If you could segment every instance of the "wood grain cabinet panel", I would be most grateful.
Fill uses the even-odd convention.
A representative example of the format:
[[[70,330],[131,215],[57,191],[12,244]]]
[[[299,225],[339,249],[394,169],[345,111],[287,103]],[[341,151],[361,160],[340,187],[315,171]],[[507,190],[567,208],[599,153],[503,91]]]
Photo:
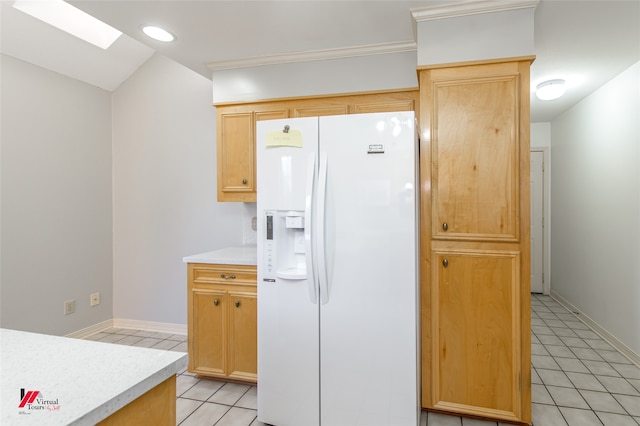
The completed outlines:
[[[255,202],[257,186],[255,169],[256,155],[255,121],[288,117],[288,109],[276,108],[272,110],[247,106],[217,109],[217,153],[218,201],[232,201]]]
[[[433,238],[518,241],[519,235],[519,146],[514,141],[518,131],[518,75],[501,76],[472,78],[464,81],[442,79],[433,82],[433,127],[434,137],[432,145],[433,218]]]
[[[340,115],[349,114],[349,104],[344,104],[342,105],[328,105],[306,106],[294,107],[293,112],[293,117],[312,117],[319,116]]]
[[[432,353],[438,354],[432,358],[434,409],[455,411],[462,413],[516,420],[521,418],[520,365],[521,358],[519,341],[520,329],[520,313],[519,274],[520,258],[518,252],[496,252],[448,250],[433,252],[433,277],[432,296],[435,300],[431,319]]]
[[[174,375],[156,386],[97,424],[97,426],[136,426],[143,425],[166,426],[175,426],[176,422],[176,376]]]
[[[258,188],[255,179],[256,171],[256,121],[294,117],[302,117],[336,115],[355,113],[400,111],[417,110],[418,90],[413,89],[396,92],[374,93],[308,98],[301,98],[238,104],[217,105],[217,134],[217,148],[218,186],[217,201],[255,202]]]
[[[193,325],[192,354],[189,358],[193,370],[204,374],[225,375],[227,330],[227,292],[223,290],[207,289],[196,289],[192,289]]]
[[[231,292],[229,294],[230,305],[229,318],[229,326],[231,331],[229,337],[229,354],[228,371],[229,377],[234,379],[254,381],[257,375],[257,300],[256,294]]]
[[[254,116],[252,112],[220,112],[218,123],[218,169],[218,198],[223,200],[230,198],[236,201],[240,201],[254,193],[256,188],[254,162],[255,161]]]
[[[188,370],[202,376],[237,380],[255,383],[257,379],[257,303],[256,266],[193,264],[188,264],[188,343],[189,361]]]
[[[420,214],[422,357],[422,405],[424,409],[526,424],[531,422],[530,329],[529,165],[529,70],[532,57],[509,60],[419,69],[420,89],[420,123],[422,131],[420,155],[421,191]]]
[[[405,99],[403,100],[383,100],[376,102],[372,102],[356,103],[351,106],[351,113],[373,113],[384,112],[407,111],[415,111],[415,101],[412,99]]]

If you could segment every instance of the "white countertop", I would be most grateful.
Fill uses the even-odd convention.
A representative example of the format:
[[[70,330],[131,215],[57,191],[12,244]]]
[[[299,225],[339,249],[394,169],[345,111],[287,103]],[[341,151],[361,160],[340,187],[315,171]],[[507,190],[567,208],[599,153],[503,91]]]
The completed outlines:
[[[94,425],[185,368],[187,363],[186,353],[135,347],[4,329],[0,329],[0,394],[2,398],[0,416],[0,424],[13,426],[28,425]],[[31,409],[19,408],[21,400],[21,389],[40,392]],[[49,402],[39,403],[38,399]]]
[[[238,265],[257,265],[257,250],[256,245],[243,245],[245,246],[230,247],[202,253],[190,256],[184,257],[183,260],[186,263],[225,264]]]

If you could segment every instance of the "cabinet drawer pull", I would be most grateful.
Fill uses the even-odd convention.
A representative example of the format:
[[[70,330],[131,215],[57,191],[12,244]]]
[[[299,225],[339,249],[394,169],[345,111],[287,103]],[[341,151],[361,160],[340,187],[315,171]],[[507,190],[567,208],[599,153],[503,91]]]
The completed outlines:
[[[247,179],[242,179],[242,184],[247,184]]]
[[[444,231],[447,231],[448,229],[448,225],[446,222],[442,224],[442,227]]]
[[[214,305],[217,306],[219,305],[219,301],[218,299],[214,299]]]
[[[224,279],[235,279],[236,277],[236,275],[231,275],[221,274],[220,277]]]
[[[448,259],[445,258],[442,263],[445,268],[447,267],[449,262],[448,263]]]
[[[235,306],[236,308],[240,306],[240,301],[236,300],[235,302]]]

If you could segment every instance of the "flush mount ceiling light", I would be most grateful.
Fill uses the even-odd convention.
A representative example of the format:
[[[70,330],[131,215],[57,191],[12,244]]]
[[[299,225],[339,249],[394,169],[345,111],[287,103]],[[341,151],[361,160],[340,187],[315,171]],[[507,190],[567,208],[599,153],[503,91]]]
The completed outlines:
[[[94,45],[106,50],[123,33],[108,25],[88,14],[61,0],[50,0],[46,1],[30,0],[15,0],[13,7],[33,17]]]
[[[166,42],[170,42],[175,41],[176,37],[168,31],[156,26],[144,25],[146,26],[142,26],[142,31],[148,36],[158,41]]]
[[[565,93],[567,89],[565,80],[559,79],[554,79],[543,82],[538,85],[536,91],[536,95],[539,99],[544,100],[551,100],[556,99],[560,97]]]

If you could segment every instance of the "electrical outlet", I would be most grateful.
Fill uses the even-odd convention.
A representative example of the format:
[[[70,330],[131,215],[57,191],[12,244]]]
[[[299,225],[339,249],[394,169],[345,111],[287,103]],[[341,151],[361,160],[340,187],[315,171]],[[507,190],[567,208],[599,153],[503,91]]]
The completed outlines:
[[[95,306],[99,304],[100,304],[100,293],[98,292],[94,293],[93,292],[90,296],[90,306]]]
[[[256,217],[252,217],[251,222],[251,229],[254,231],[258,230],[257,229],[257,219]]]
[[[74,313],[75,311],[76,306],[76,301],[74,300],[69,300],[64,302],[64,315],[68,315]]]

